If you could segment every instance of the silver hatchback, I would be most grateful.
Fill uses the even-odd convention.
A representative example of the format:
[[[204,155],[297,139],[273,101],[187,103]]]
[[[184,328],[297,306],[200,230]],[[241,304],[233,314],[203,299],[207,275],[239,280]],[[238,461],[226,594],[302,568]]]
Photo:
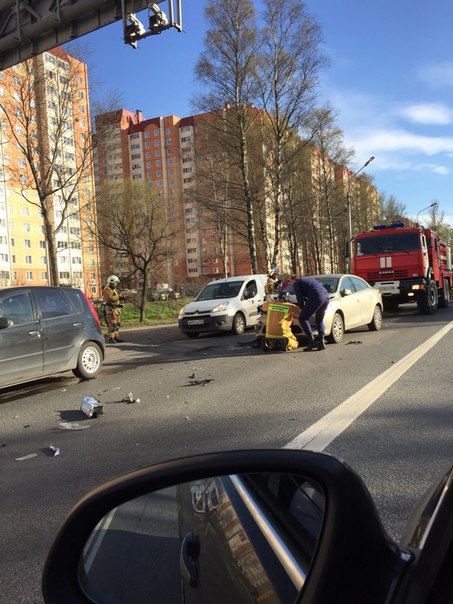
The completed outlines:
[[[69,287],[32,286],[0,288],[0,388],[13,385],[70,370],[78,377],[88,379],[96,377],[102,366],[104,355],[104,340],[97,314],[91,303],[81,290]]]

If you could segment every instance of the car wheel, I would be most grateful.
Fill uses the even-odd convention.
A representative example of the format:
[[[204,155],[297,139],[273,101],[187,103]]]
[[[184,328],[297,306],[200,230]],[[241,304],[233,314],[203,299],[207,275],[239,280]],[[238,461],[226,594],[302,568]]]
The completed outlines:
[[[186,336],[191,339],[195,339],[198,338],[199,334],[199,332],[186,332]]]
[[[343,339],[344,333],[344,323],[343,318],[340,313],[335,313],[332,322],[331,332],[327,338],[328,341],[332,343],[339,343]]]
[[[245,319],[242,313],[239,312],[235,314],[233,321],[233,325],[232,330],[234,334],[238,335],[242,335],[245,331],[246,326]]]
[[[368,328],[372,331],[378,331],[381,329],[382,325],[382,311],[379,305],[376,305],[374,311],[372,321],[368,324]]]
[[[77,367],[73,371],[74,375],[82,379],[92,379],[96,377],[101,369],[103,358],[102,352],[100,346],[94,342],[86,342],[82,347],[79,353]]]

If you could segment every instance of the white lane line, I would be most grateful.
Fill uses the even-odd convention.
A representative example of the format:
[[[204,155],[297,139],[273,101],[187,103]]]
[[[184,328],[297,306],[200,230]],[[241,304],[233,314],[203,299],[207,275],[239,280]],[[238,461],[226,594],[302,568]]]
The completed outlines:
[[[295,449],[307,449],[315,451],[322,451],[391,386],[427,352],[441,340],[453,327],[453,320],[430,338],[365,386],[288,443],[282,448]]]
[[[118,508],[114,508],[111,512],[100,521],[91,535],[85,547],[85,551],[90,553],[84,561],[84,570],[87,575],[91,568],[93,562],[101,546],[103,540]]]

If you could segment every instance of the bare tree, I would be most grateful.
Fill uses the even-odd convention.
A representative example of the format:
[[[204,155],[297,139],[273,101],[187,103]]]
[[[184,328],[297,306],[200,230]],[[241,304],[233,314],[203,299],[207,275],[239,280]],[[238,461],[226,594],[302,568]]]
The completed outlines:
[[[258,199],[251,178],[251,164],[253,157],[250,148],[250,131],[257,123],[259,112],[252,106],[258,97],[257,71],[260,43],[256,28],[254,5],[250,0],[210,0],[205,10],[208,29],[205,40],[205,48],[196,66],[195,74],[201,85],[206,87],[206,91],[200,94],[196,100],[197,107],[206,112],[214,112],[216,119],[211,120],[210,127],[216,129],[232,171],[231,185],[229,193],[235,205],[242,207],[246,217],[247,232],[246,237],[248,242],[252,271],[257,273],[258,265],[255,226],[255,205]]]
[[[261,33],[264,42],[261,50],[259,75],[261,102],[266,114],[263,124],[265,134],[266,164],[272,202],[273,226],[273,250],[271,264],[276,265],[280,251],[280,218],[282,199],[283,181],[293,159],[308,142],[312,133],[303,140],[300,136],[302,130],[310,131],[308,122],[314,107],[320,69],[326,65],[326,59],[320,51],[320,27],[306,12],[304,5],[300,0],[264,0],[264,16],[266,23]]]
[[[404,220],[407,220],[407,210],[406,206],[403,202],[399,202],[392,194],[388,197],[383,196],[381,203],[381,208],[380,215],[379,219],[383,222],[392,222]]]
[[[166,205],[163,201],[156,202],[150,189],[142,183],[128,180],[117,183],[106,184],[99,194],[97,201],[97,222],[88,226],[103,248],[108,249],[113,257],[112,263],[122,267],[122,272],[132,276],[137,275],[141,281],[140,320],[143,323],[147,291],[151,274],[157,274],[174,252],[173,248],[176,232],[168,215]]]
[[[0,111],[7,126],[5,135],[15,143],[20,153],[19,168],[11,168],[13,178],[20,190],[24,200],[39,209],[43,221],[47,252],[50,284],[59,284],[57,257],[56,234],[62,230],[69,217],[78,218],[81,208],[80,203],[85,203],[85,197],[91,198],[92,190],[85,187],[92,182],[92,152],[88,118],[87,80],[85,64],[63,53],[61,57],[50,54],[37,56],[20,64],[17,68],[19,75],[15,77],[15,92],[11,99],[0,102]],[[44,56],[55,61],[52,70],[45,63]],[[82,129],[83,115],[88,121]]]

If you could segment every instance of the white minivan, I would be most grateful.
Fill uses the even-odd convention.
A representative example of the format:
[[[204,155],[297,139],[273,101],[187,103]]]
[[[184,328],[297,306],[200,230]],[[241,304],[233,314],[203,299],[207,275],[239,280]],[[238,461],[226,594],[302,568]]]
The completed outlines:
[[[190,338],[196,338],[201,333],[220,331],[231,331],[236,334],[243,334],[246,328],[254,326],[259,318],[258,306],[262,304],[265,299],[265,287],[268,276],[266,273],[256,275],[238,276],[212,281],[201,290],[193,302],[183,307],[179,315],[178,320],[180,330]]]

